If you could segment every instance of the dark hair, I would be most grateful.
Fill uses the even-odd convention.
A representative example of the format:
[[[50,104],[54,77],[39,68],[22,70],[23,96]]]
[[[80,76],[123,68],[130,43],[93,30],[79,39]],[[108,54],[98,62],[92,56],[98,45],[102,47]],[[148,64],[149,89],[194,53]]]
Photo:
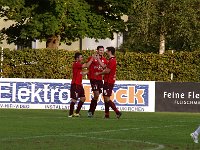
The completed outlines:
[[[115,48],[113,47],[107,47],[106,49],[109,51],[111,51],[111,54],[114,55],[115,55]]]
[[[105,48],[102,46],[98,46],[97,49],[98,50],[101,48]]]
[[[80,54],[81,55],[83,54],[79,52],[76,52],[74,56],[75,61],[78,57],[79,59]]]

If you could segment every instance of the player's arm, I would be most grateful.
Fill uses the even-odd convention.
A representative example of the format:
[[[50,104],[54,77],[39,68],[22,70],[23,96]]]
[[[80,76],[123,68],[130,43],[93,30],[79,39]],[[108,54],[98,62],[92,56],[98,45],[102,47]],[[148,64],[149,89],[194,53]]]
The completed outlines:
[[[93,58],[92,56],[88,62],[83,64],[82,67],[83,68],[89,68],[89,67],[91,64],[93,60]]]
[[[101,62],[103,61],[101,61],[99,56],[97,56],[97,58],[98,62],[103,69],[105,69],[107,65],[103,63]]]
[[[101,72],[96,72],[96,75],[100,75],[109,74],[111,70],[110,68],[107,68],[105,69]]]
[[[89,71],[88,70],[84,70],[83,72],[82,70],[82,75],[87,75]]]
[[[94,75],[100,75],[109,74],[111,70],[114,66],[114,63],[110,62],[106,65],[106,67],[102,72],[98,72]]]

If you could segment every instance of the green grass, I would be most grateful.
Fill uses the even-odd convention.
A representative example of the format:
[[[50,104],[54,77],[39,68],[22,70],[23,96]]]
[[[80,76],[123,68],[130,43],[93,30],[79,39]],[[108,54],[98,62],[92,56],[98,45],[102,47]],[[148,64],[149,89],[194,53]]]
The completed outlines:
[[[67,115],[68,111],[58,110],[26,110],[4,109],[0,109],[0,149],[3,150],[46,150],[113,150],[168,150],[200,150],[200,144],[194,144],[189,135],[200,123],[200,114],[196,113],[146,113],[124,112],[122,116],[118,121],[115,117],[114,112],[111,112],[111,119],[103,119],[103,112],[96,112],[95,117],[93,118],[87,118],[85,110],[81,112],[82,116],[79,118],[68,118]]]

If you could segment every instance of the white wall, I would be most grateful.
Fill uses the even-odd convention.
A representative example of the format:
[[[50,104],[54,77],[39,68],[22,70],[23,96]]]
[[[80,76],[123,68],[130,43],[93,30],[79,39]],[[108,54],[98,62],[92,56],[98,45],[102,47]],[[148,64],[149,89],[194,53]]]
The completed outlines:
[[[90,49],[88,50],[93,50],[97,48],[97,46],[101,45],[105,47],[105,48],[109,46],[113,46],[113,47],[117,48],[122,44],[123,40],[123,36],[120,34],[114,33],[114,38],[113,40],[106,38],[108,39],[102,40],[104,39],[99,39],[97,43],[95,40],[96,39],[86,38],[82,39],[82,48],[83,50]],[[80,50],[80,41],[75,41],[77,42],[73,42],[70,46],[63,43],[62,42],[60,46],[59,45],[59,49],[73,50]],[[35,41],[37,42],[32,42],[32,48],[40,49],[42,48],[46,48],[46,43],[45,41],[41,42],[38,40]],[[14,23],[13,21],[7,21],[5,22],[2,17],[0,20],[0,30],[5,27],[8,27]],[[7,44],[6,40],[3,40],[3,44],[0,44],[0,47],[14,49],[16,49],[16,45],[12,44]]]
[[[95,39],[88,38],[84,38],[83,41],[83,46],[82,46],[84,50],[87,49],[92,50],[97,48],[97,46],[101,45],[105,47],[105,48],[110,46],[114,46],[113,47],[117,48],[121,45],[123,41],[123,37],[122,34],[118,33],[120,34],[114,33],[114,38],[113,40],[106,38],[108,39],[102,40],[104,39],[99,39],[97,43],[95,40]]]
[[[1,18],[0,21],[0,30],[4,28],[8,28],[9,26],[13,24],[13,21],[4,21],[5,18]],[[9,44],[9,46],[6,41],[6,40],[1,41],[4,43],[2,44],[0,44],[0,47],[12,49],[15,49],[17,47],[13,44]]]

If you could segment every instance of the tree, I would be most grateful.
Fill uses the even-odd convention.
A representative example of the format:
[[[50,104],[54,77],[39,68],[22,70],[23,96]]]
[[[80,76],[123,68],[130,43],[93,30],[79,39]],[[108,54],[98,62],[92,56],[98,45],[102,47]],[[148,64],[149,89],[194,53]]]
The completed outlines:
[[[165,52],[165,49],[184,50],[191,51],[200,48],[200,0],[181,0],[183,1],[175,0],[134,0],[129,8],[128,14],[129,18],[127,23],[128,31],[126,39],[123,46],[125,48],[134,49],[135,51],[150,52],[157,52],[159,48],[159,53],[161,54]]]
[[[124,9],[122,9],[119,3],[117,3],[113,0],[19,0],[15,1],[9,0],[1,0],[0,7],[1,17],[5,17],[9,20],[13,20],[14,22],[12,26],[3,29],[2,33],[6,34],[8,43],[14,43],[18,45],[25,45],[31,41],[37,39],[46,41],[46,47],[51,48],[57,48],[62,41],[68,44],[81,38],[87,37],[91,38],[102,39],[109,38],[113,38],[113,32],[119,32],[125,30],[124,22],[121,18]],[[121,3],[124,0],[120,0]]]

